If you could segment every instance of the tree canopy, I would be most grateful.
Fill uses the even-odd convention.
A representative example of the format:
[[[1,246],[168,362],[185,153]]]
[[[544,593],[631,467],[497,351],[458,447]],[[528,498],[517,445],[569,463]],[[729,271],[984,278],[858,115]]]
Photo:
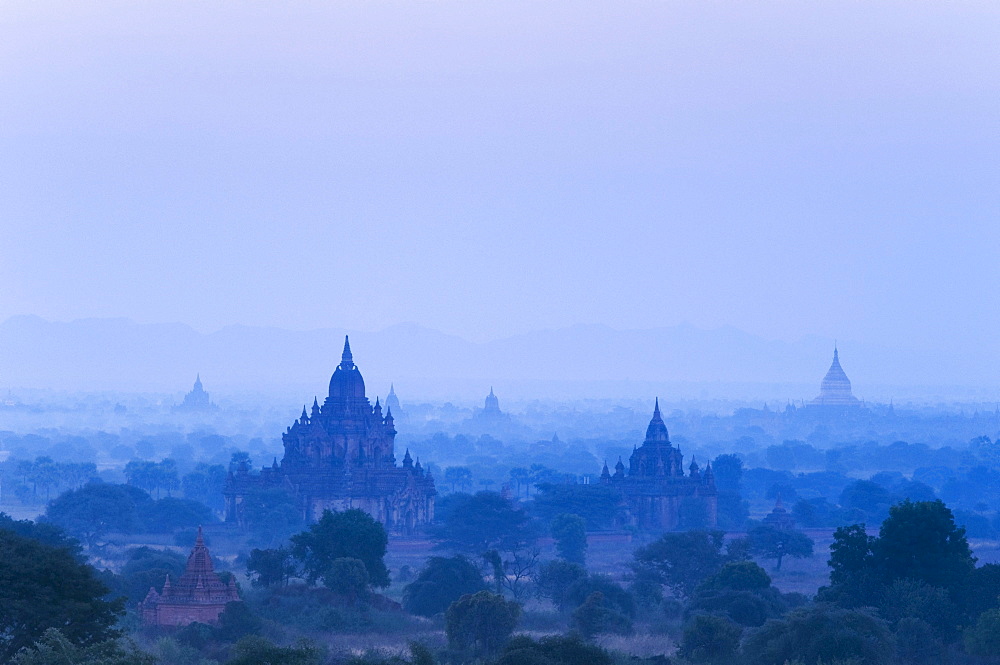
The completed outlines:
[[[461,650],[470,650],[488,653],[495,652],[504,645],[516,626],[520,615],[520,607],[517,603],[505,600],[502,596],[485,591],[481,591],[474,594],[464,596],[450,605],[446,613],[446,633],[450,645]]]
[[[333,573],[335,560],[347,558],[360,560],[364,564],[371,586],[386,587],[390,583],[388,571],[384,562],[388,540],[384,527],[368,513],[357,508],[340,512],[324,511],[320,519],[306,530],[291,538],[293,555],[301,561],[308,581],[312,583]]]
[[[95,576],[93,568],[78,561],[69,549],[51,546],[6,530],[0,530],[0,662],[8,662],[19,649],[32,645],[49,628],[59,628],[65,638],[75,645],[88,646],[115,636],[113,627],[122,611],[122,600],[108,601],[103,599],[109,590]]]
[[[513,507],[510,502],[497,492],[483,491],[474,495],[463,497],[454,505],[442,524],[433,530],[441,546],[474,555],[478,555],[492,549],[498,550],[513,549],[527,538],[533,538],[533,534],[528,533],[529,516],[523,510]]]
[[[465,595],[472,594],[485,589],[486,585],[478,568],[461,555],[448,558],[432,556],[415,580],[404,588],[402,603],[405,610],[413,614],[429,617],[444,612],[450,604]]]
[[[637,575],[648,574],[671,589],[676,594],[689,597],[703,580],[719,571],[729,558],[723,553],[723,531],[689,531],[678,533],[667,533],[657,540],[635,551],[634,555],[633,568]]]

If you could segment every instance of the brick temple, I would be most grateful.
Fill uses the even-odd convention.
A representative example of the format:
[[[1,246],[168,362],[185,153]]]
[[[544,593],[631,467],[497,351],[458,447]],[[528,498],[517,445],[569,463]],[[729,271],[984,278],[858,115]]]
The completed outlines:
[[[152,587],[138,608],[143,624],[153,626],[182,626],[197,622],[208,624],[216,624],[227,603],[241,600],[235,584],[235,578],[231,577],[228,584],[224,583],[214,571],[210,554],[204,542],[201,526],[199,527],[195,545],[188,558],[185,571],[173,585],[168,573],[161,592]]]
[[[244,500],[256,491],[274,489],[286,492],[308,522],[320,519],[324,510],[362,509],[382,523],[388,531],[407,533],[433,520],[436,490],[432,476],[406,450],[401,465],[397,465],[394,446],[396,432],[391,407],[383,414],[379,401],[372,405],[366,395],[364,380],[355,362],[346,337],[341,361],[331,377],[328,395],[322,405],[315,399],[310,413],[304,405],[300,418],[283,433],[284,458],[253,474],[246,463],[230,471],[225,486],[226,522],[245,523]]]
[[[714,527],[717,523],[717,492],[710,462],[703,473],[693,458],[686,476],[683,467],[683,456],[679,448],[672,445],[656,400],[653,416],[648,426],[644,443],[631,454],[627,475],[624,463],[619,458],[613,475],[605,462],[600,480],[621,492],[623,506],[627,508],[627,522],[651,531],[671,530],[683,526],[681,514],[685,509],[699,513],[703,521],[702,527]]]

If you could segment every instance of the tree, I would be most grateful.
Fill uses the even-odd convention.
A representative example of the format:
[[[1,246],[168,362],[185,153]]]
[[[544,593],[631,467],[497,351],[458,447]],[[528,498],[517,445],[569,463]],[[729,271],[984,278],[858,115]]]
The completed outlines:
[[[588,485],[560,483],[547,483],[538,486],[531,510],[537,518],[546,523],[550,523],[559,514],[566,513],[578,515],[585,520],[587,530],[599,530],[611,528],[622,515],[621,496],[617,490],[609,485],[597,484]]]
[[[447,557],[431,557],[416,579],[404,588],[402,602],[404,609],[413,614],[428,617],[444,612],[451,603],[466,595],[470,595],[485,589],[485,582],[477,567],[463,556]]]
[[[6,662],[23,647],[28,647],[41,638],[46,629],[58,627],[69,642],[76,645],[89,646],[117,635],[113,627],[123,611],[122,600],[108,601],[102,600],[109,591],[95,576],[93,568],[76,560],[69,550],[50,546],[8,531],[0,531],[0,662]]]
[[[520,615],[520,606],[515,602],[507,601],[501,596],[485,591],[481,591],[474,594],[464,596],[450,605],[445,614],[446,624],[446,633],[450,646],[462,650],[471,650],[484,653],[494,653],[505,643],[516,626]]]
[[[531,543],[512,543],[502,552],[495,549],[485,552],[482,556],[485,562],[489,564],[493,571],[494,582],[499,593],[506,589],[519,601],[523,600],[528,588],[527,583],[537,576],[538,560],[540,556],[540,549]]]
[[[897,662],[907,665],[938,665],[947,661],[944,646],[932,627],[926,622],[920,619],[912,617],[905,617],[897,623],[895,631],[896,653]]]
[[[256,542],[269,547],[282,542],[289,536],[304,525],[302,513],[289,494],[280,488],[258,489],[251,490],[243,499],[241,516],[243,523],[253,536]]]
[[[881,520],[885,517],[892,502],[892,498],[888,490],[877,483],[866,480],[858,480],[845,487],[840,496],[840,505],[846,509],[852,509],[874,520]]]
[[[247,577],[251,579],[252,586],[259,587],[266,587],[280,584],[287,585],[289,578],[297,574],[297,567],[289,549],[285,548],[263,549],[252,549],[247,562]]]
[[[444,522],[433,530],[434,536],[440,541],[439,546],[474,555],[478,555],[491,549],[504,550],[516,548],[519,543],[534,539],[534,535],[528,528],[529,517],[523,510],[514,508],[509,501],[496,492],[483,491],[468,497],[464,497],[454,506]]]
[[[301,562],[307,579],[310,584],[333,573],[333,561],[342,558],[359,559],[365,566],[371,586],[386,587],[390,583],[388,571],[384,563],[388,539],[382,524],[360,509],[351,509],[341,512],[324,511],[322,517],[305,531],[291,538],[293,555]]]
[[[447,467],[444,472],[445,481],[451,485],[452,492],[456,492],[456,487],[460,487],[464,491],[471,486],[472,477],[472,473],[470,469],[466,467]]]
[[[945,589],[931,586],[919,581],[910,579],[898,579],[884,589],[878,604],[879,614],[892,626],[896,626],[904,619],[911,618],[923,621],[934,630],[936,636],[948,642],[954,641],[958,634],[958,627],[962,620],[959,610]]]
[[[889,518],[883,523],[878,536],[872,547],[872,562],[886,584],[896,579],[906,578],[921,581],[929,585],[947,589],[956,599],[965,587],[975,567],[975,560],[965,537],[965,529],[956,526],[951,512],[942,501],[914,502],[908,500],[891,507]]]
[[[522,467],[518,467],[511,470],[509,475],[516,485],[516,496],[520,497],[520,490],[523,485],[527,490],[527,487],[530,483],[531,473],[527,468]],[[527,498],[527,491],[525,495]]]
[[[144,531],[154,533],[169,533],[181,528],[192,527],[213,523],[217,521],[209,507],[197,501],[172,497],[165,497],[145,506],[140,512],[140,518],[144,525]]]
[[[83,539],[91,547],[95,547],[108,532],[133,533],[141,531],[140,507],[145,507],[153,501],[143,490],[123,485],[100,483],[90,483],[79,489],[65,492],[52,501],[47,508],[44,519]]]
[[[211,465],[200,463],[195,466],[193,471],[183,476],[181,483],[184,498],[198,501],[217,511],[223,510],[225,506],[223,492],[226,476],[226,469],[222,464]]]
[[[807,558],[813,555],[813,542],[810,538],[800,531],[788,529],[780,529],[764,523],[751,529],[748,533],[750,552],[754,556],[767,559],[772,559],[776,561],[775,570],[780,570],[782,561],[785,556],[789,556],[797,558]]]
[[[787,610],[787,605],[783,600],[780,593],[771,586],[771,579],[761,567],[750,561],[728,562],[719,572],[705,580],[698,588],[684,612],[688,615],[705,613],[724,617],[740,625],[750,627],[762,626],[769,618],[778,617]]]
[[[550,528],[553,537],[556,541],[556,547],[560,557],[568,561],[584,565],[587,545],[586,534],[586,522],[580,516],[566,513],[561,513],[553,519]]]
[[[839,662],[856,662],[868,665],[891,665],[894,655],[894,640],[884,622],[865,611],[837,609],[822,605],[815,605],[788,613],[783,619],[769,621],[759,629],[749,633],[743,644],[744,661],[749,665],[783,665],[787,663],[801,663],[805,665]]]
[[[329,573],[324,576],[324,585],[331,590],[340,595],[345,597],[353,603],[367,596],[369,581],[367,570],[363,562],[359,559],[343,557],[335,559],[332,563]]]
[[[79,541],[67,535],[62,528],[54,524],[46,522],[33,522],[29,520],[15,520],[5,513],[0,512],[0,529],[13,532],[23,537],[29,538],[50,546],[67,550],[81,563],[85,562]]]
[[[578,636],[562,636],[556,635],[542,638],[536,641],[526,636],[517,636],[509,641],[497,662],[498,665],[612,665],[611,655],[600,647],[583,642]]]
[[[75,644],[56,628],[48,628],[34,644],[23,649],[12,658],[11,665],[155,665],[157,661],[155,657],[138,649],[135,644],[114,639],[107,639],[85,647]]]
[[[633,617],[635,613],[635,601],[630,593],[608,575],[599,574],[585,577],[578,580],[569,586],[565,593],[565,601],[571,606],[578,606],[584,604],[589,597],[596,593],[600,593],[602,597],[602,602],[604,606],[612,608],[617,612],[629,618]]]
[[[611,633],[625,635],[630,635],[633,631],[631,619],[620,611],[605,598],[604,594],[599,591],[593,591],[572,614],[571,621],[571,626],[586,638],[590,639],[599,634]]]
[[[727,563],[715,574],[708,578],[698,587],[698,591],[709,591],[730,590],[758,592],[770,587],[772,580],[765,570],[755,563],[750,561],[736,561]]]
[[[678,654],[694,663],[708,663],[712,665],[721,665],[734,662],[743,630],[742,627],[723,617],[707,615],[698,615],[685,625]]]
[[[261,631],[262,621],[253,613],[244,601],[231,601],[225,604],[224,610],[219,616],[219,625],[217,631],[219,637],[228,642],[234,642],[249,635],[253,635]]]
[[[587,577],[587,570],[578,564],[563,560],[555,560],[541,564],[536,582],[538,595],[544,598],[548,598],[561,611],[566,609],[569,602],[569,591],[573,584]]]
[[[991,609],[982,613],[974,625],[966,629],[964,635],[964,643],[966,651],[971,654],[985,659],[991,662],[1000,662],[1000,609]]]
[[[186,560],[182,555],[172,551],[155,549],[143,546],[131,550],[118,578],[116,592],[124,594],[131,605],[143,600],[151,587],[162,585],[169,574],[176,580],[184,571]]]
[[[637,575],[645,573],[652,575],[662,584],[666,585],[676,594],[689,597],[704,579],[719,571],[727,561],[727,557],[723,553],[723,533],[719,531],[690,531],[681,533],[668,533],[652,543],[635,551],[633,564],[633,569]]]

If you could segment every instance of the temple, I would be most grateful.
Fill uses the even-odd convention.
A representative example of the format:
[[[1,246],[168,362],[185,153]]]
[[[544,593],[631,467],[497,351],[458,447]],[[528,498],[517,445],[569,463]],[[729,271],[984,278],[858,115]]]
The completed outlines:
[[[796,527],[794,518],[784,507],[781,500],[780,494],[778,494],[776,500],[774,508],[762,520],[763,524],[782,530],[792,530]]]
[[[398,398],[394,390],[394,384],[390,384],[390,389],[385,402],[387,413],[390,412],[395,413],[395,417],[404,421],[406,420]]]
[[[711,463],[707,464],[703,474],[693,458],[686,476],[683,467],[683,454],[671,444],[666,426],[661,416],[657,399],[643,444],[634,450],[630,458],[627,475],[625,466],[620,457],[612,474],[605,462],[601,476],[601,482],[619,490],[628,514],[627,519],[634,526],[653,531],[669,530],[686,527],[693,528],[715,527],[717,520],[717,493]]]
[[[820,394],[809,403],[813,406],[823,406],[846,407],[860,406],[860,401],[852,395],[851,383],[846,374],[840,365],[838,351],[835,347],[831,366],[821,383]]]
[[[212,410],[217,407],[211,403],[209,395],[203,388],[199,373],[191,391],[186,394],[181,404],[174,407],[174,411],[184,411],[191,412]]]
[[[230,470],[225,489],[227,522],[243,523],[243,499],[254,490],[275,488],[285,490],[300,508],[304,519],[314,521],[326,510],[362,509],[384,524],[387,529],[407,533],[433,519],[435,488],[433,477],[406,451],[401,466],[397,465],[394,450],[395,428],[391,408],[383,415],[379,400],[373,407],[366,396],[364,379],[353,360],[349,340],[345,339],[342,360],[331,377],[328,395],[321,406],[316,398],[310,410],[304,407],[301,416],[283,433],[284,458],[255,474],[244,464]]]
[[[195,545],[188,558],[185,571],[173,585],[168,573],[160,593],[151,587],[147,595],[138,607],[139,616],[145,625],[158,626],[182,626],[197,622],[208,624],[216,624],[227,603],[240,600],[234,577],[230,577],[228,584],[223,582],[214,571],[210,555],[203,538],[202,531],[199,527]]]

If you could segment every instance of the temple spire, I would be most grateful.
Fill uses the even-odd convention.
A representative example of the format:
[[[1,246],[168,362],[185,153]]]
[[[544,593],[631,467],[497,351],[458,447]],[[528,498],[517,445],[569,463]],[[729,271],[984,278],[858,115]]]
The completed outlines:
[[[656,418],[660,418],[661,416],[658,401],[658,397],[656,397],[655,400],[653,417]]]
[[[349,343],[349,337],[345,334],[345,342],[342,357],[341,367],[344,369],[353,369],[354,365],[353,358]]]

